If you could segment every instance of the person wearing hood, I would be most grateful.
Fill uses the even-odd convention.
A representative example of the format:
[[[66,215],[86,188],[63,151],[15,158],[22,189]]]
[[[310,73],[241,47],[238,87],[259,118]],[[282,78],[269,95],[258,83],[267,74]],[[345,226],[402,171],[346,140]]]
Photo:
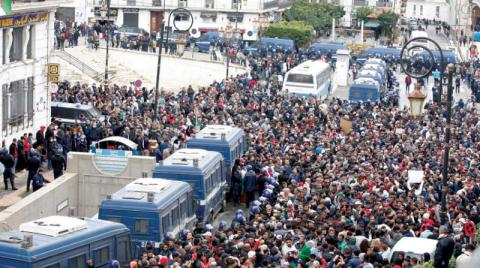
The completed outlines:
[[[34,176],[37,172],[41,165],[41,161],[40,157],[36,151],[34,150],[32,150],[31,155],[27,162],[27,167],[28,173],[26,191],[29,192],[32,182],[32,180]]]

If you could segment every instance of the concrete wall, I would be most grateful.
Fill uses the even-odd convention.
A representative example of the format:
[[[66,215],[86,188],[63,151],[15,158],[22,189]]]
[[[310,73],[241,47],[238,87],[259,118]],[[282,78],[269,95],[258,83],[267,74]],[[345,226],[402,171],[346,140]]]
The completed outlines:
[[[74,173],[66,173],[61,177],[35,192],[29,195],[17,203],[4,210],[0,214],[0,231],[6,231],[16,228],[22,223],[44,217],[54,215],[63,215],[67,216],[69,213],[69,208],[78,208],[78,175]]]
[[[137,178],[141,178],[144,172],[147,177],[151,177],[153,168],[155,167],[155,158],[151,157],[129,157],[127,166],[121,173],[114,176],[106,174],[97,168],[95,162],[94,153],[69,153],[68,158],[68,172],[77,173],[79,178],[78,179],[79,201],[78,215],[82,216],[91,217],[98,213],[98,206],[106,196],[115,192]]]
[[[29,195],[14,205],[0,212],[0,231],[4,231],[17,228],[21,223],[53,215],[69,215],[69,208],[74,208],[75,213],[74,216],[85,217],[92,217],[98,213],[98,207],[102,200],[108,195],[117,191],[132,181],[145,175],[151,177],[153,169],[155,165],[155,158],[151,157],[129,157],[127,166],[119,175],[111,175],[105,174],[99,170],[96,166],[93,153],[69,153],[68,158],[68,169],[66,174],[34,193]]]

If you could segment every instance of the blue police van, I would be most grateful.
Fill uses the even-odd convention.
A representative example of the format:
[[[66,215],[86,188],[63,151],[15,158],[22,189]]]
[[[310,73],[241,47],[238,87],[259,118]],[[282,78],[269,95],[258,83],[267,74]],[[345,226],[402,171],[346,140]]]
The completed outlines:
[[[349,100],[354,102],[363,101],[375,101],[379,100],[380,96],[380,90],[378,85],[379,84],[374,81],[360,81],[363,79],[360,79],[350,86],[349,93]]]
[[[236,159],[240,159],[247,149],[248,145],[247,144],[245,132],[240,128],[224,125],[208,125],[196,134],[193,138],[187,141],[187,147],[192,148],[203,149],[211,151],[215,151],[221,153],[224,158],[227,175],[227,184],[230,185],[230,172]]]
[[[141,178],[134,181],[102,201],[99,211],[99,218],[105,220],[122,223],[130,230],[132,242],[135,247],[134,254],[137,256],[142,253],[147,242],[151,242],[156,245],[169,235],[176,236],[182,228],[189,229],[195,226],[196,219],[195,212],[195,205],[193,199],[193,188],[186,182],[175,181],[171,180],[147,178]]]
[[[226,170],[224,158],[219,152],[209,151],[201,149],[180,149],[174,153],[168,158],[157,164],[153,171],[153,178],[161,178],[187,182],[191,185],[194,190],[193,198],[196,202],[196,215],[200,226],[209,221],[223,208],[224,204],[226,185]]]
[[[18,230],[0,233],[0,267],[7,268],[60,268],[67,267],[71,268],[86,267],[86,261],[92,258],[94,267],[108,267],[111,260],[117,260],[122,265],[126,265],[131,259],[131,244],[129,231],[123,224],[95,219],[85,219],[60,216],[51,216],[45,218],[21,224]]]
[[[257,56],[257,54],[263,51],[266,55],[269,50],[271,50],[274,54],[277,49],[281,48],[282,49],[288,53],[294,52],[295,50],[295,44],[293,40],[289,39],[273,38],[268,37],[264,37],[259,40],[259,41],[255,43],[251,46],[244,49],[243,52],[246,56],[247,55],[251,54],[253,56]]]
[[[361,51],[359,56],[357,57],[356,62],[362,65],[370,58],[375,58],[384,59],[388,60],[392,62],[397,62],[400,60],[401,54],[401,49],[397,48],[389,47],[374,47],[366,49],[365,49]]]
[[[337,50],[342,49],[349,49],[344,45],[346,44],[338,43],[314,43],[309,47],[308,52],[308,57],[311,59],[316,59],[322,56],[330,56],[333,62],[337,61],[336,60],[336,54]]]

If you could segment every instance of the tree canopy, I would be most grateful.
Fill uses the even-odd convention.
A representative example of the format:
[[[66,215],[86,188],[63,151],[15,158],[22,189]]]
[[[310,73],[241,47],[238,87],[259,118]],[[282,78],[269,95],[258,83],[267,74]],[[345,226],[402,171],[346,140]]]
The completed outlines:
[[[383,29],[386,36],[391,37],[392,37],[394,27],[395,27],[398,21],[399,17],[399,15],[393,12],[385,12],[381,14],[377,17],[377,18],[381,25]]]
[[[284,19],[288,21],[301,21],[307,24],[312,26],[316,30],[322,30],[327,29],[331,26],[333,18],[338,19],[345,15],[344,7],[328,3],[311,3],[305,0],[295,0],[290,9],[286,10],[283,14]]]
[[[368,16],[374,12],[374,9],[371,7],[361,7],[357,9],[356,8],[355,17],[359,22],[364,21],[364,22],[368,21]]]
[[[313,38],[314,29],[312,26],[300,21],[283,21],[272,25],[265,31],[264,35],[269,37],[290,39],[294,40],[296,45],[300,47],[305,45]]]

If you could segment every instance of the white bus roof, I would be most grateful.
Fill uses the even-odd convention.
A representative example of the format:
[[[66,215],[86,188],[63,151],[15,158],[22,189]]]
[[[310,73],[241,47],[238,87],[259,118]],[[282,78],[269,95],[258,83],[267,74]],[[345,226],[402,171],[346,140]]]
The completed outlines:
[[[28,233],[45,235],[53,237],[56,237],[67,234],[77,231],[82,230],[87,228],[88,226],[87,222],[81,219],[62,216],[52,216],[25,223],[24,223],[19,226],[19,230],[22,232],[28,232]]]
[[[326,69],[330,68],[330,65],[327,63],[319,60],[315,61],[310,60],[305,62],[304,62],[290,70],[289,73],[308,74],[318,73],[323,71]]]

